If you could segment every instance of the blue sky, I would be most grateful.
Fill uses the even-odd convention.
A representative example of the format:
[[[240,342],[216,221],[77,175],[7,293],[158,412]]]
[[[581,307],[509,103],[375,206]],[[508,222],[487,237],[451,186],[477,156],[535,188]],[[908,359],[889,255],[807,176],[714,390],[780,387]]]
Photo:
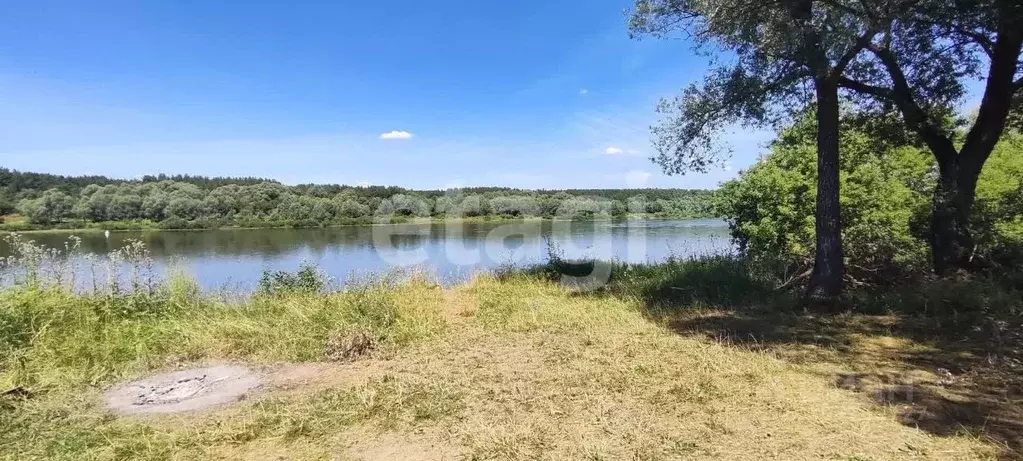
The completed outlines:
[[[667,187],[712,188],[755,160],[770,133],[732,133],[729,138],[736,151],[731,167],[702,175],[664,176],[651,161],[649,126],[656,118],[654,103],[704,75],[707,59],[694,55],[684,40],[628,39],[624,11],[631,1],[418,2],[120,1],[71,2],[39,0],[5,5],[0,12],[0,165],[30,171],[131,177],[162,172],[275,178],[288,183],[369,183],[421,188],[492,185],[532,188],[597,187]]]

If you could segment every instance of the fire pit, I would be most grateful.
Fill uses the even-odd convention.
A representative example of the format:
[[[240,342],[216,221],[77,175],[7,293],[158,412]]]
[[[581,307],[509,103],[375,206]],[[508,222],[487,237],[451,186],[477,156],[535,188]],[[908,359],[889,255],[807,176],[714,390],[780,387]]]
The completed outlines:
[[[204,409],[236,401],[244,397],[246,393],[260,384],[260,376],[245,367],[229,365],[219,365],[210,367],[178,371],[156,375],[119,386],[105,393],[104,398],[107,407],[112,411],[123,415],[140,414],[162,414],[184,412]]]

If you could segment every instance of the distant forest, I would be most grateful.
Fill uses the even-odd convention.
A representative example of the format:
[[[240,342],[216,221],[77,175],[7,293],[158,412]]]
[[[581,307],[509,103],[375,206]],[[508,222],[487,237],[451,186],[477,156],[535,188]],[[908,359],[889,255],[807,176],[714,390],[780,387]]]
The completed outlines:
[[[401,222],[416,218],[464,217],[469,218],[524,218],[528,217],[585,219],[600,216],[625,217],[639,215],[662,218],[695,218],[712,216],[713,191],[681,189],[596,189],[528,190],[500,187],[474,187],[446,190],[414,190],[397,187],[306,184],[289,186],[270,179],[168,175],[146,176],[131,181],[100,176],[69,176],[24,172],[0,168],[0,214],[6,221],[2,227],[7,230],[64,227],[147,228],[193,228],[290,226],[309,227],[378,222]],[[635,198],[642,198],[641,205],[629,204]]]

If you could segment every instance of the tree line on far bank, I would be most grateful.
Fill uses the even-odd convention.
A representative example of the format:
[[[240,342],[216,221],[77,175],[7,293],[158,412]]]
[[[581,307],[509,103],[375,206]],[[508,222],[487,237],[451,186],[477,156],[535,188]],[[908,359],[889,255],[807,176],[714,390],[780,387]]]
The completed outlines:
[[[134,181],[115,180],[103,177],[67,177],[0,169],[0,215],[19,213],[31,225],[67,228],[104,222],[109,227],[212,228],[227,226],[255,227],[270,226],[310,227],[436,217],[500,218],[523,218],[527,217],[584,219],[602,216],[623,218],[632,215],[668,218],[696,218],[712,216],[711,191],[674,189],[621,189],[525,190],[492,187],[421,191],[381,186],[355,187],[339,185],[286,185],[256,178],[208,178],[200,176],[150,176]],[[641,197],[642,203],[629,202]]]

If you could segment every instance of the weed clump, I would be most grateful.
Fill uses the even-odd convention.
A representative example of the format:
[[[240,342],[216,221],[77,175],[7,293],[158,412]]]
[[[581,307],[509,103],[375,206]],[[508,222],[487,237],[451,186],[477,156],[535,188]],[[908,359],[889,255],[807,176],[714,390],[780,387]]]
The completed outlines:
[[[296,272],[280,271],[264,271],[258,284],[259,292],[265,295],[276,295],[292,293],[317,293],[321,291],[327,286],[326,277],[312,265],[305,263]]]
[[[351,362],[371,352],[376,346],[377,340],[370,335],[363,331],[347,331],[341,330],[330,334],[325,345],[325,355],[329,360],[337,362]]]

